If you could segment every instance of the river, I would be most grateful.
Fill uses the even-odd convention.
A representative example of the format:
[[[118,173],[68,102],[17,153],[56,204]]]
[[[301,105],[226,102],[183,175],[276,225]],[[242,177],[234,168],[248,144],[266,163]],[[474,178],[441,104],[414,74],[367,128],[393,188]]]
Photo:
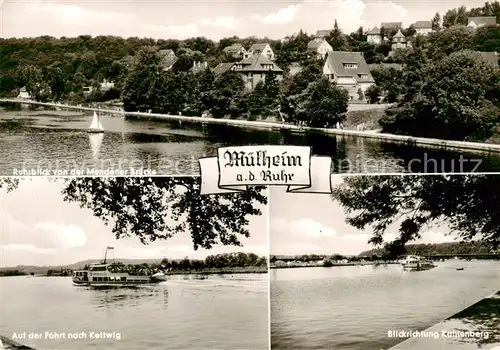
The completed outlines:
[[[92,118],[91,113],[80,113],[70,112],[65,115],[60,112],[23,110],[15,111],[0,110],[0,147],[2,154],[0,161],[0,175],[16,175],[12,169],[40,168],[47,169],[84,169],[90,168],[127,170],[131,168],[155,169],[157,174],[174,175],[188,175],[199,174],[198,158],[208,156],[215,156],[219,147],[239,145],[307,145],[312,147],[312,154],[330,156],[333,161],[333,172],[338,173],[455,172],[488,172],[500,170],[500,155],[494,155],[453,152],[394,143],[388,143],[357,137],[345,137],[317,134],[300,135],[264,130],[253,130],[221,125],[205,125],[174,122],[170,123],[141,120],[128,120],[120,117],[104,116],[100,119],[106,132],[102,134],[90,134],[86,132]]]
[[[17,339],[18,342],[33,346],[37,349],[58,349],[86,350],[92,348],[130,350],[144,349],[153,350],[178,349],[250,349],[263,350],[269,348],[268,293],[268,274],[263,274],[213,275],[205,279],[198,279],[194,276],[169,276],[169,281],[153,286],[145,286],[135,289],[97,290],[73,286],[70,278],[60,277],[10,277],[0,278],[0,328],[4,336],[12,337],[14,333],[41,333],[41,339]],[[111,339],[89,339],[101,332],[107,332]],[[70,333],[80,333],[81,339],[69,340]],[[63,334],[67,339],[55,339]]]
[[[436,268],[426,271],[403,271],[399,265],[376,266],[355,266],[324,268],[320,267],[304,268],[270,269],[271,295],[271,349],[292,349],[379,350],[394,346],[405,339],[388,337],[388,332],[392,330],[401,331],[423,330],[453,315],[472,304],[500,289],[500,262],[490,261],[450,261],[438,263]],[[464,271],[456,271],[457,266],[464,266]]]

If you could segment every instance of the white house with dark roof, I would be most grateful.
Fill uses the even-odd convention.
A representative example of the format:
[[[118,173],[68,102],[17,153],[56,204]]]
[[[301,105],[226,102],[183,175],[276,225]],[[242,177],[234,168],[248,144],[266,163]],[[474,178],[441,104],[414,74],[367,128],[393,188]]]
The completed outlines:
[[[158,51],[158,54],[163,57],[168,57],[172,58],[176,57],[175,52],[171,49],[163,49]]]
[[[416,21],[416,22],[412,24],[412,26],[415,30],[417,35],[426,35],[432,32],[433,30],[431,21]]]
[[[329,51],[333,51],[333,49],[331,45],[327,42],[325,38],[315,38],[309,42],[307,46],[307,51],[308,53],[315,54],[324,59]]]
[[[367,38],[367,42],[372,44],[377,45],[381,44],[382,40],[381,35],[381,30],[377,27],[372,28],[374,29],[369,30],[366,34]]]
[[[486,26],[493,26],[497,25],[497,20],[495,16],[485,16],[481,17],[469,17],[467,26],[471,28],[478,28]]]
[[[157,54],[160,58],[160,65],[164,71],[166,71],[170,70],[177,61],[178,59],[173,50],[167,50],[169,49],[165,50],[161,50],[157,52]]]
[[[246,52],[245,48],[240,44],[235,44],[228,46],[224,47],[223,52],[235,58],[241,58]]]
[[[249,53],[253,56],[257,56],[261,54],[262,54],[271,60],[274,60],[275,56],[275,55],[271,47],[268,43],[255,43],[249,48],[248,53]]]
[[[391,49],[393,50],[402,49],[406,49],[408,46],[408,41],[404,35],[401,31],[402,30],[398,30],[398,32],[392,37],[391,42]]]
[[[351,99],[358,99],[358,90],[361,89],[364,94],[367,88],[375,84],[375,82],[368,66],[361,52],[332,51],[328,53],[327,58],[323,67],[323,72],[328,79],[332,82],[334,82],[340,87],[345,88],[348,92]]]
[[[274,74],[279,82],[282,78],[283,74],[283,70],[272,61],[263,53],[261,53],[242,60],[236,63],[232,66],[229,69],[242,74],[245,82],[245,86],[247,90],[253,90],[258,83],[265,80],[270,74]]]

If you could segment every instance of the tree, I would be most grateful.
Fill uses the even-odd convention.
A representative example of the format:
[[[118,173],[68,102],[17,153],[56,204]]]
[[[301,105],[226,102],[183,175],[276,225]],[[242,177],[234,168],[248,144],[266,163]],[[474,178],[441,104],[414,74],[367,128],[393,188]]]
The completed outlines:
[[[436,62],[428,62],[419,73],[420,79],[413,83],[417,85],[415,94],[411,101],[404,103],[402,112],[398,116],[393,124],[385,124],[384,129],[390,132],[409,134],[416,136],[433,137],[457,140],[484,140],[491,136],[500,119],[500,113],[489,95],[490,91],[499,91],[500,85],[497,68],[485,61],[480,54],[466,50],[454,53]]]
[[[364,100],[364,96],[365,97],[363,92],[361,88],[359,88],[357,92],[358,96],[359,101],[360,100]]]
[[[307,126],[325,128],[332,127],[338,122],[343,120],[347,111],[349,97],[348,93],[345,89],[340,88],[328,81],[327,77],[322,77],[316,82],[310,84],[307,89],[296,98],[294,108],[295,108],[293,121]]]
[[[244,101],[245,89],[245,85],[241,75],[236,72],[228,71],[217,78],[214,83],[214,105],[211,111],[215,117],[224,117],[228,115],[232,117],[236,117],[242,113],[246,112],[245,99]]]
[[[439,31],[441,28],[441,18],[439,13],[437,11],[431,21],[432,29],[432,30],[437,31]]]
[[[117,239],[121,239],[135,236],[144,244],[158,240],[166,240],[179,233],[190,232],[195,250],[199,248],[210,249],[216,244],[241,246],[240,237],[249,237],[250,233],[247,227],[249,221],[247,216],[262,215],[262,211],[258,208],[258,204],[267,204],[267,198],[262,187],[251,188],[247,191],[234,194],[201,196],[199,192],[200,185],[198,177],[154,177],[150,178],[128,177],[106,178],[99,177],[95,178],[77,178],[63,179],[65,186],[62,194],[65,201],[78,203],[80,207],[90,209],[94,215],[110,226]],[[18,179],[5,178],[0,180],[0,187],[5,187],[8,192],[15,190],[19,183]]]
[[[406,244],[420,237],[421,231],[430,225],[447,224],[451,234],[456,234],[458,238],[467,241],[479,239],[494,247],[500,245],[500,177],[496,175],[461,175],[449,176],[438,175],[432,176],[412,175],[410,176],[367,176],[345,177],[342,184],[334,188],[332,196],[345,210],[347,223],[360,230],[370,226],[373,233],[369,242],[377,246],[387,243],[389,248],[394,251],[403,249]],[[386,242],[384,235],[392,224],[399,227],[399,236],[393,242]]]
[[[28,65],[21,68],[20,73],[21,80],[25,86],[28,93],[32,98],[39,101],[43,100],[47,97],[49,88],[44,79],[43,73],[41,69],[32,65]]]
[[[368,99],[370,104],[378,103],[381,95],[381,88],[376,85],[371,85],[366,91],[366,96]]]

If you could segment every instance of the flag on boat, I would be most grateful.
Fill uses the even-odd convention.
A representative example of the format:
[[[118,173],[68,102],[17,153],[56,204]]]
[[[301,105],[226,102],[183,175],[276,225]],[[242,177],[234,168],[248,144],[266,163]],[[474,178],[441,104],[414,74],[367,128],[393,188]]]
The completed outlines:
[[[113,250],[114,248],[115,247],[108,246],[107,249],[109,250]]]

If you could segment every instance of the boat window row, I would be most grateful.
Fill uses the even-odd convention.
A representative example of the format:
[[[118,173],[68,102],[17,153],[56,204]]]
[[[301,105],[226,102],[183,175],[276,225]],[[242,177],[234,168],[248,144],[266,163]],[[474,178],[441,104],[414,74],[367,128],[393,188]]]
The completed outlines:
[[[117,281],[127,281],[127,278],[125,277],[116,277],[110,276],[112,277],[93,277],[92,280],[94,282],[100,282]]]

